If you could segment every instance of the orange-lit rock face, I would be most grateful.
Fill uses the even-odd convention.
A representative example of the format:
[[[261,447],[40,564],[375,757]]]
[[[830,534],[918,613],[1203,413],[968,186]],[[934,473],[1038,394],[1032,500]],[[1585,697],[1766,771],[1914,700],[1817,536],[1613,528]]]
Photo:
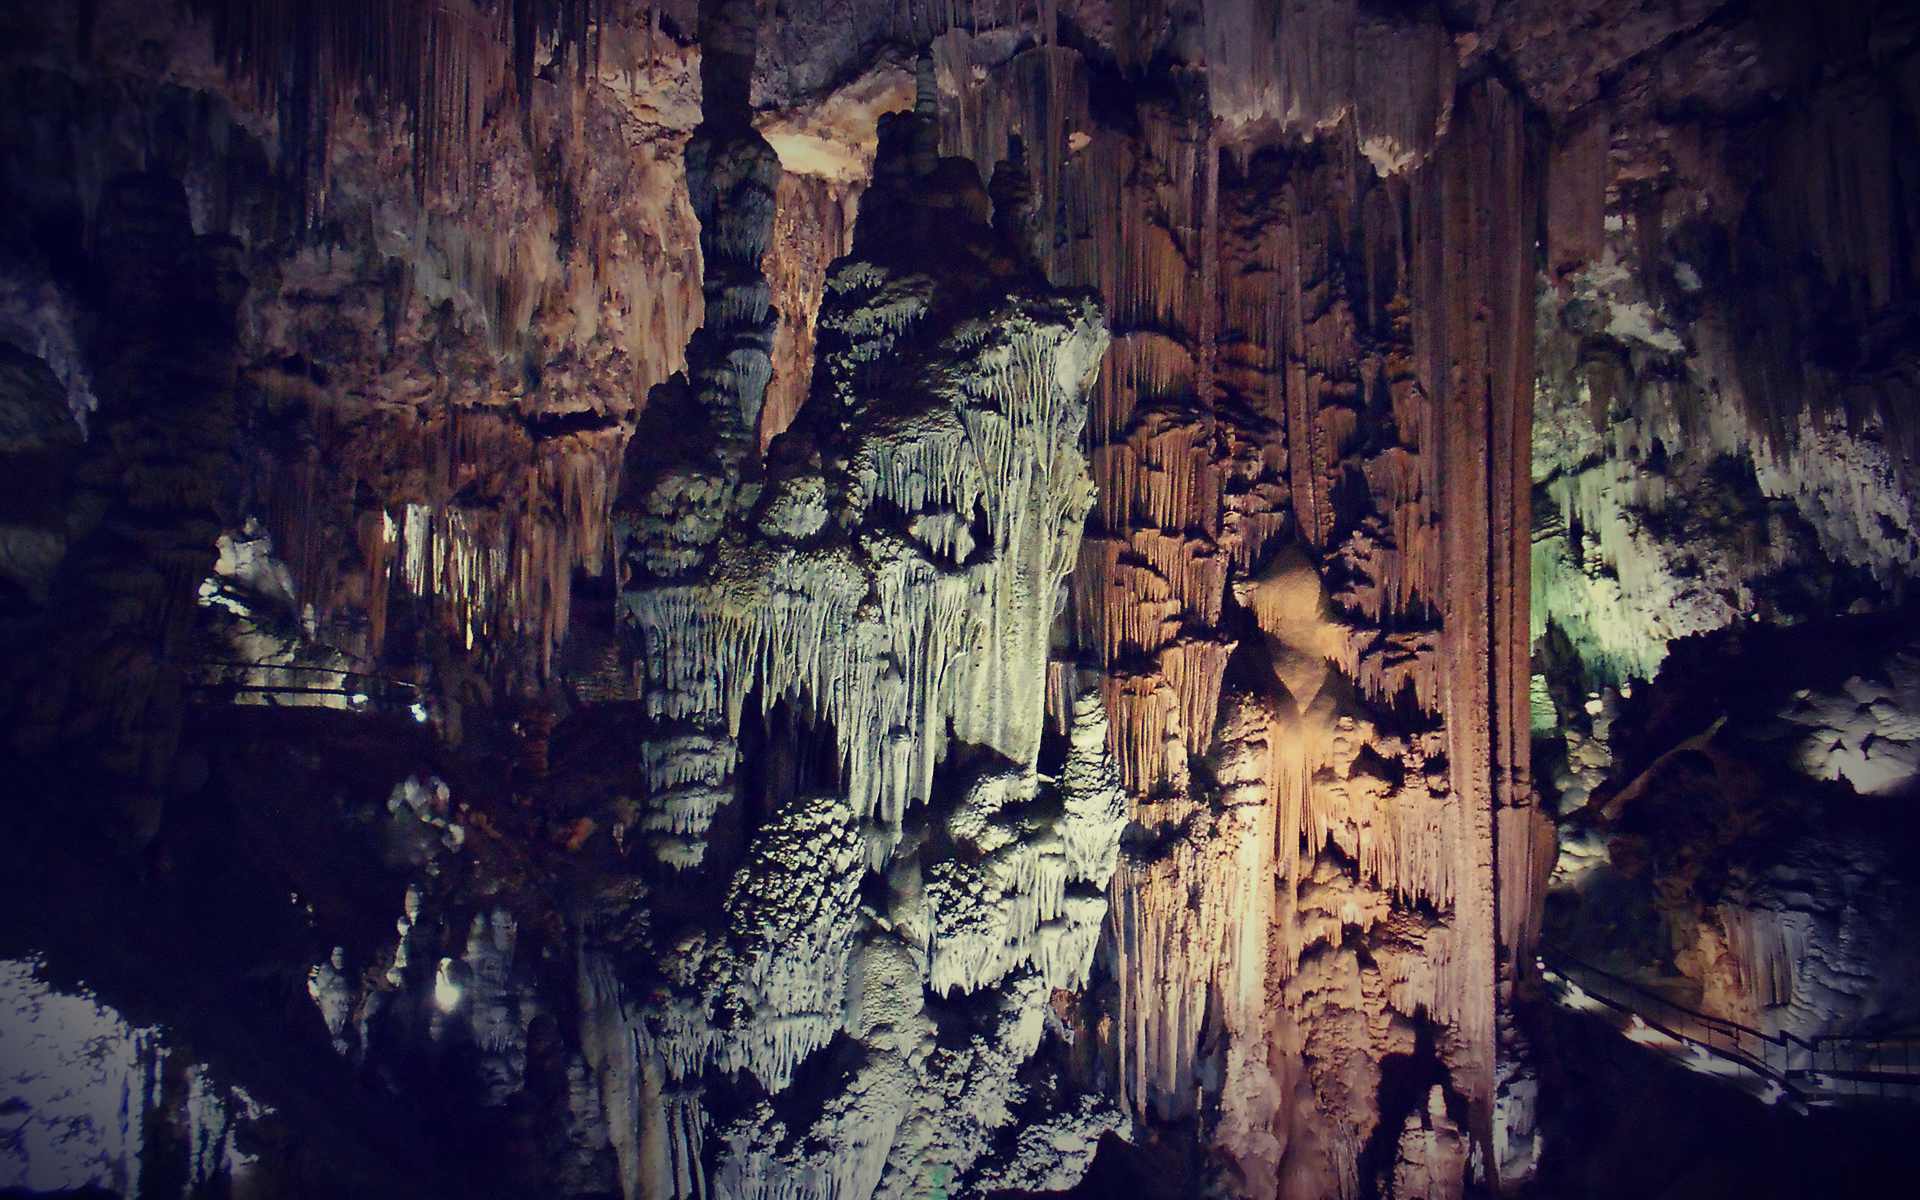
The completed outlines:
[[[827,266],[850,248],[852,222],[849,213],[857,207],[857,186],[789,171],[783,175],[777,195],[775,225],[765,267],[772,290],[775,309],[781,315],[773,353],[775,372],[761,416],[760,435],[763,446],[785,431],[799,410],[811,386],[816,321],[825,286]]]
[[[482,661],[481,673],[528,695],[544,686],[569,621],[573,576],[605,560],[606,514],[624,441],[647,390],[678,367],[698,313],[699,255],[679,159],[687,133],[699,118],[698,55],[636,17],[586,26],[585,6],[556,6],[523,32],[461,7],[344,8],[331,23],[320,6],[206,6],[210,22],[150,30],[138,5],[102,4],[86,34],[95,61],[138,72],[161,61],[169,78],[208,90],[213,115],[198,115],[179,152],[197,227],[238,238],[249,289],[237,358],[243,396],[262,410],[239,504],[265,522],[294,578],[311,639],[379,659],[393,610],[408,645],[439,639]],[[278,172],[238,170],[254,137],[280,146]],[[530,72],[534,40],[567,62],[561,75]]]
[[[1054,277],[1101,287],[1116,329],[1092,424],[1100,499],[1074,582],[1075,629],[1082,651],[1102,667],[1116,755],[1135,801],[1135,846],[1115,883],[1111,958],[1122,1000],[1108,1053],[1135,1111],[1171,1120],[1193,1111],[1210,1055],[1226,1054],[1232,1117],[1221,1124],[1222,1148],[1252,1180],[1351,1188],[1375,1163],[1377,1064],[1413,1050],[1426,1022],[1437,1020],[1459,1127],[1486,1138],[1493,1094],[1495,806],[1527,803],[1526,749],[1519,723],[1528,654],[1516,587],[1523,588],[1532,275],[1523,265],[1532,201],[1516,107],[1498,88],[1463,93],[1445,131],[1403,134],[1392,152],[1354,160],[1331,147],[1368,138],[1329,101],[1324,149],[1222,153],[1218,78],[1194,82],[1191,103],[1139,102],[1129,135],[1092,117],[1083,59],[1044,47],[998,62],[986,44],[951,34],[939,49],[953,92],[947,139],[961,149],[1026,141],[1044,211],[1064,214],[1049,236]],[[1235,800],[1235,773],[1268,785]],[[1509,904],[1530,908],[1523,882]]]

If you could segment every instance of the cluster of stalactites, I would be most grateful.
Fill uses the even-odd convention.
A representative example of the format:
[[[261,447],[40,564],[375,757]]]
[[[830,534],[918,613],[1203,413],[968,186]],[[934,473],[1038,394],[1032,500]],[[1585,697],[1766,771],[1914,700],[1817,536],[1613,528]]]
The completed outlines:
[[[1123,1100],[1136,1111],[1174,1120],[1191,1113],[1200,1093],[1198,1052],[1208,1020],[1217,1011],[1233,1032],[1252,1035],[1254,1016],[1264,1005],[1274,887],[1278,811],[1272,793],[1282,774],[1274,769],[1272,723],[1262,701],[1241,696],[1218,754],[1253,769],[1226,773],[1218,803],[1195,806],[1182,800],[1136,806],[1136,822],[1158,824],[1161,818],[1186,821],[1194,834],[1179,840],[1163,855],[1149,860],[1123,859],[1112,890],[1111,934],[1105,943],[1119,998],[1113,1044]]]
[[[606,559],[613,447],[587,453],[543,455],[538,465],[539,494],[555,498],[554,509],[510,516],[449,504],[406,504],[400,519],[381,513],[381,549],[362,546],[370,561],[398,561],[398,579],[411,594],[430,600],[441,613],[444,625],[469,650],[477,641],[521,640],[532,645],[542,677],[551,671],[553,653],[563,640],[570,619],[572,582],[576,570],[600,575]]]
[[[274,113],[280,128],[282,168],[292,174],[307,204],[324,188],[329,125],[365,91],[402,113],[414,138],[414,177],[419,190],[460,187],[472,174],[467,152],[492,108],[510,91],[529,121],[536,61],[543,44],[572,57],[581,83],[598,60],[605,17],[604,0],[506,0],[487,13],[462,0],[432,4],[379,0],[191,0],[191,8],[212,24],[216,50],[232,74],[252,84],[257,105]]]
[[[1111,947],[1126,1011],[1113,1036],[1131,1101],[1173,1116],[1192,1104],[1202,1074],[1193,1056],[1214,999],[1250,985],[1232,972],[1273,950],[1272,989],[1290,977],[1309,946],[1340,958],[1347,924],[1367,930],[1369,1005],[1458,1025],[1458,1086],[1478,1105],[1491,1100],[1495,862],[1507,884],[1499,914],[1513,931],[1525,927],[1525,824],[1494,826],[1493,809],[1525,803],[1524,682],[1524,532],[1501,514],[1524,513],[1529,256],[1528,197],[1517,104],[1498,84],[1465,90],[1455,112],[1454,48],[1442,26],[1331,4],[1297,16],[1215,6],[1202,30],[1213,43],[1205,104],[1143,102],[1129,134],[1095,119],[1079,56],[1046,46],[1009,58],[983,40],[952,33],[939,44],[946,147],[991,163],[1019,136],[1047,225],[1042,264],[1056,281],[1098,287],[1117,327],[1089,429],[1100,502],[1075,578],[1074,637],[1101,665],[1114,746],[1149,853],[1125,860],[1113,891]],[[1245,752],[1220,704],[1229,662],[1279,660],[1283,751],[1266,774],[1286,784],[1268,800],[1228,803],[1188,761]],[[1304,629],[1242,588],[1273,563],[1275,543],[1292,539],[1331,586]],[[1212,111],[1228,123],[1270,118],[1318,145],[1224,166]],[[1234,946],[1233,896],[1271,886],[1281,876],[1280,945]],[[1439,731],[1414,737],[1383,733],[1367,720],[1368,705],[1443,717]],[[1271,653],[1237,655],[1223,591],[1251,610]],[[1356,87],[1361,49],[1401,68],[1386,87]],[[1296,990],[1332,995],[1340,984],[1323,971]],[[1233,45],[1218,36],[1237,20],[1250,36]]]
[[[664,721],[687,721],[718,713],[736,733],[750,693],[767,706],[782,698],[807,704],[835,729],[850,801],[857,816],[896,828],[908,805],[926,800],[948,733],[1031,766],[1044,724],[1047,644],[1060,586],[1074,559],[1089,493],[1076,443],[1085,408],[1075,394],[1098,339],[1097,327],[1040,324],[1007,312],[993,342],[953,348],[972,368],[952,373],[961,382],[950,403],[877,434],[850,457],[854,490],[914,518],[980,510],[993,551],[961,565],[937,552],[952,543],[890,543],[875,529],[861,553],[844,543],[810,548],[756,536],[732,546],[714,580],[630,591],[623,602],[641,632],[645,697],[652,713]],[[791,510],[789,489],[806,491],[805,482],[774,481],[768,509]]]
[[[1440,913],[1441,927],[1421,934],[1432,955],[1431,969],[1402,969],[1392,979],[1395,1009],[1408,1015],[1422,1007],[1445,1020],[1459,1009],[1448,987],[1458,981],[1446,920],[1459,897],[1471,831],[1439,761],[1445,750],[1434,734],[1410,740],[1382,733],[1367,721],[1340,714],[1328,698],[1299,711],[1280,697],[1231,694],[1208,763],[1215,790],[1197,795],[1169,795],[1136,804],[1132,820],[1150,829],[1181,825],[1189,834],[1155,857],[1124,858],[1112,894],[1108,947],[1122,1008],[1114,1045],[1123,1086],[1136,1109],[1176,1118],[1192,1103],[1203,1028],[1219,1004],[1255,1038],[1267,989],[1290,978],[1311,946],[1340,931],[1320,929],[1314,916],[1298,909],[1324,852],[1337,851],[1380,911],[1361,925],[1385,918],[1388,900]]]
[[[993,178],[1001,194],[1030,194],[1039,227],[1022,230],[1051,279],[1099,289],[1117,329],[1092,400],[1090,458],[1098,495],[1095,530],[1083,549],[1073,586],[1076,641],[1107,669],[1103,692],[1112,717],[1112,746],[1130,791],[1185,787],[1185,757],[1207,753],[1232,640],[1217,635],[1229,565],[1246,547],[1222,536],[1224,476],[1216,460],[1218,431],[1209,400],[1213,220],[1217,186],[1202,93],[1192,91],[1171,107],[1143,107],[1139,138],[1119,138],[1093,119],[1085,65],[1076,53],[1039,46],[988,72],[992,50],[964,33],[951,33],[934,46],[943,94],[943,142],[980,163],[1006,160]],[[1260,541],[1279,528],[1256,517],[1234,527]]]
[[[484,645],[517,674],[544,679],[568,627],[574,573],[598,574],[606,567],[611,491],[626,433],[617,421],[557,437],[541,437],[525,419],[504,408],[474,407],[418,428],[404,419],[330,446],[331,460],[274,464],[256,490],[262,512],[311,621],[321,626],[352,610],[367,615],[357,652],[374,662],[383,654],[395,588],[421,602],[423,624],[470,651]],[[345,545],[318,506],[330,502],[350,503],[363,488],[384,498],[346,521]]]
[[[748,695],[799,703],[835,730],[848,799],[856,816],[895,832],[908,806],[926,799],[950,734],[1032,768],[1044,721],[1049,634],[1092,493],[1078,446],[1090,384],[1106,339],[1095,309],[1083,299],[1030,296],[1019,255],[1009,255],[955,170],[935,157],[931,117],[922,111],[885,120],[873,186],[855,232],[857,257],[830,272],[819,318],[822,358],[800,427],[776,448],[769,479],[743,489],[740,472],[759,411],[771,324],[763,267],[778,169],[752,128],[711,117],[689,144],[689,181],[707,252],[708,326],[691,346],[692,400],[711,446],[687,446],[682,466],[653,467],[644,459],[659,448],[637,439],[628,485],[644,497],[626,513],[634,577],[621,606],[641,637],[640,688],[655,719],[694,726],[716,744],[736,736]],[[884,239],[886,230],[929,229],[938,221],[953,235],[946,252],[976,259],[986,279],[942,284],[902,259],[927,250],[925,239]],[[654,779],[656,794],[676,807],[675,834],[697,836],[726,790],[729,772],[699,781]],[[901,353],[900,337],[939,309],[935,286],[986,289],[945,332]],[[801,465],[809,452],[823,456],[827,471]]]
[[[1000,771],[978,778],[947,819],[947,830],[957,852],[925,867],[924,892],[928,906],[929,980],[935,993],[975,992],[1029,966],[1053,989],[1079,990],[1086,985],[1107,904],[1106,891],[1117,861],[1128,806],[1105,741],[1106,716],[1096,693],[1086,692],[1074,701],[1069,753],[1058,780],[1044,782],[1031,771]]]

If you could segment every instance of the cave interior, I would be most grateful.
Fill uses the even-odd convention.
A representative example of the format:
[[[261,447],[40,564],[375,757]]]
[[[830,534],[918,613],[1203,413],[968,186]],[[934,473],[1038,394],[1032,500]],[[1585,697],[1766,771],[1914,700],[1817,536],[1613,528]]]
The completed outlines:
[[[1043,1196],[1369,1200],[1848,1197],[1909,1194],[1920,1118],[1920,438],[1920,9],[1905,0],[357,0],[353,0],[43,0],[0,9],[0,1197],[136,1200],[890,1200]]]

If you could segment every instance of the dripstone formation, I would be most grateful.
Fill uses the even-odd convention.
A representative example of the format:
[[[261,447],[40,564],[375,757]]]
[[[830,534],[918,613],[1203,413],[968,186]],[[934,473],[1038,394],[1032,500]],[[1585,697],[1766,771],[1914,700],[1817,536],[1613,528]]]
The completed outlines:
[[[1868,1194],[1914,1133],[1916,841],[1920,676],[1908,592],[1920,555],[1913,412],[1920,395],[1920,20],[1901,3],[1360,3],[1356,0],[190,0],[13,5],[0,26],[0,769],[12,783],[0,858],[0,1187],[7,1195],[686,1198],[1228,1196],[1266,1199]]]

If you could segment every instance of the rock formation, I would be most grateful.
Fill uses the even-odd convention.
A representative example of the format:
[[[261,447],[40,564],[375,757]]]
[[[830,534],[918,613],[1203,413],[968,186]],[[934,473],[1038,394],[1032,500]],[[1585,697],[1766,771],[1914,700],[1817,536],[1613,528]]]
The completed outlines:
[[[16,484],[0,502],[4,764],[19,793],[0,862],[0,1113],[1,1189],[188,1195],[846,1197],[1063,1193],[1365,1198],[1578,1193],[1661,1130],[1602,1120],[1571,1090],[1595,1079],[1666,1112],[1694,1093],[1619,1069],[1538,963],[1570,956],[1687,1009],[1783,1039],[1883,1039],[1912,1029],[1910,820],[1920,670],[1904,607],[1920,549],[1914,446],[1918,24],[1902,5],[1436,3],[1218,0],[432,0],[91,0],[0,15],[0,457]]]
[[[1056,780],[1039,775],[1050,635],[1092,490],[1078,446],[1089,384],[1107,335],[1089,298],[1051,293],[1018,249],[991,229],[973,164],[936,158],[931,114],[886,116],[852,249],[826,276],[812,394],[759,473],[725,447],[753,430],[768,374],[766,284],[754,278],[771,224],[770,148],[749,128],[711,157],[768,166],[712,168],[706,223],[709,319],[690,353],[690,395],[656,394],[629,455],[622,610],[642,645],[639,685],[654,733],[645,752],[650,796],[639,824],[666,865],[732,872],[723,911],[653,932],[662,984],[643,1002],[640,979],[616,984],[645,1013],[632,1035],[665,1078],[642,1123],[663,1123],[675,1191],[774,1196],[908,1194],[932,1171],[977,1187],[1004,1170],[1050,1178],[1118,1120],[1094,1106],[1052,1137],[1046,1159],[997,1162],[993,1143],[1043,1094],[1061,1104],[1060,1084],[1028,1078],[1052,995],[1085,987],[1123,816],[1096,700],[1076,704],[1068,753]],[[743,725],[770,721],[783,708],[797,723],[768,737],[764,756],[817,739],[815,776],[769,774],[758,793],[741,787]],[[744,859],[717,864],[715,819],[735,804]],[[838,1093],[795,1077],[825,1060],[849,1075]],[[722,1083],[714,1072],[751,1076],[754,1087]]]

